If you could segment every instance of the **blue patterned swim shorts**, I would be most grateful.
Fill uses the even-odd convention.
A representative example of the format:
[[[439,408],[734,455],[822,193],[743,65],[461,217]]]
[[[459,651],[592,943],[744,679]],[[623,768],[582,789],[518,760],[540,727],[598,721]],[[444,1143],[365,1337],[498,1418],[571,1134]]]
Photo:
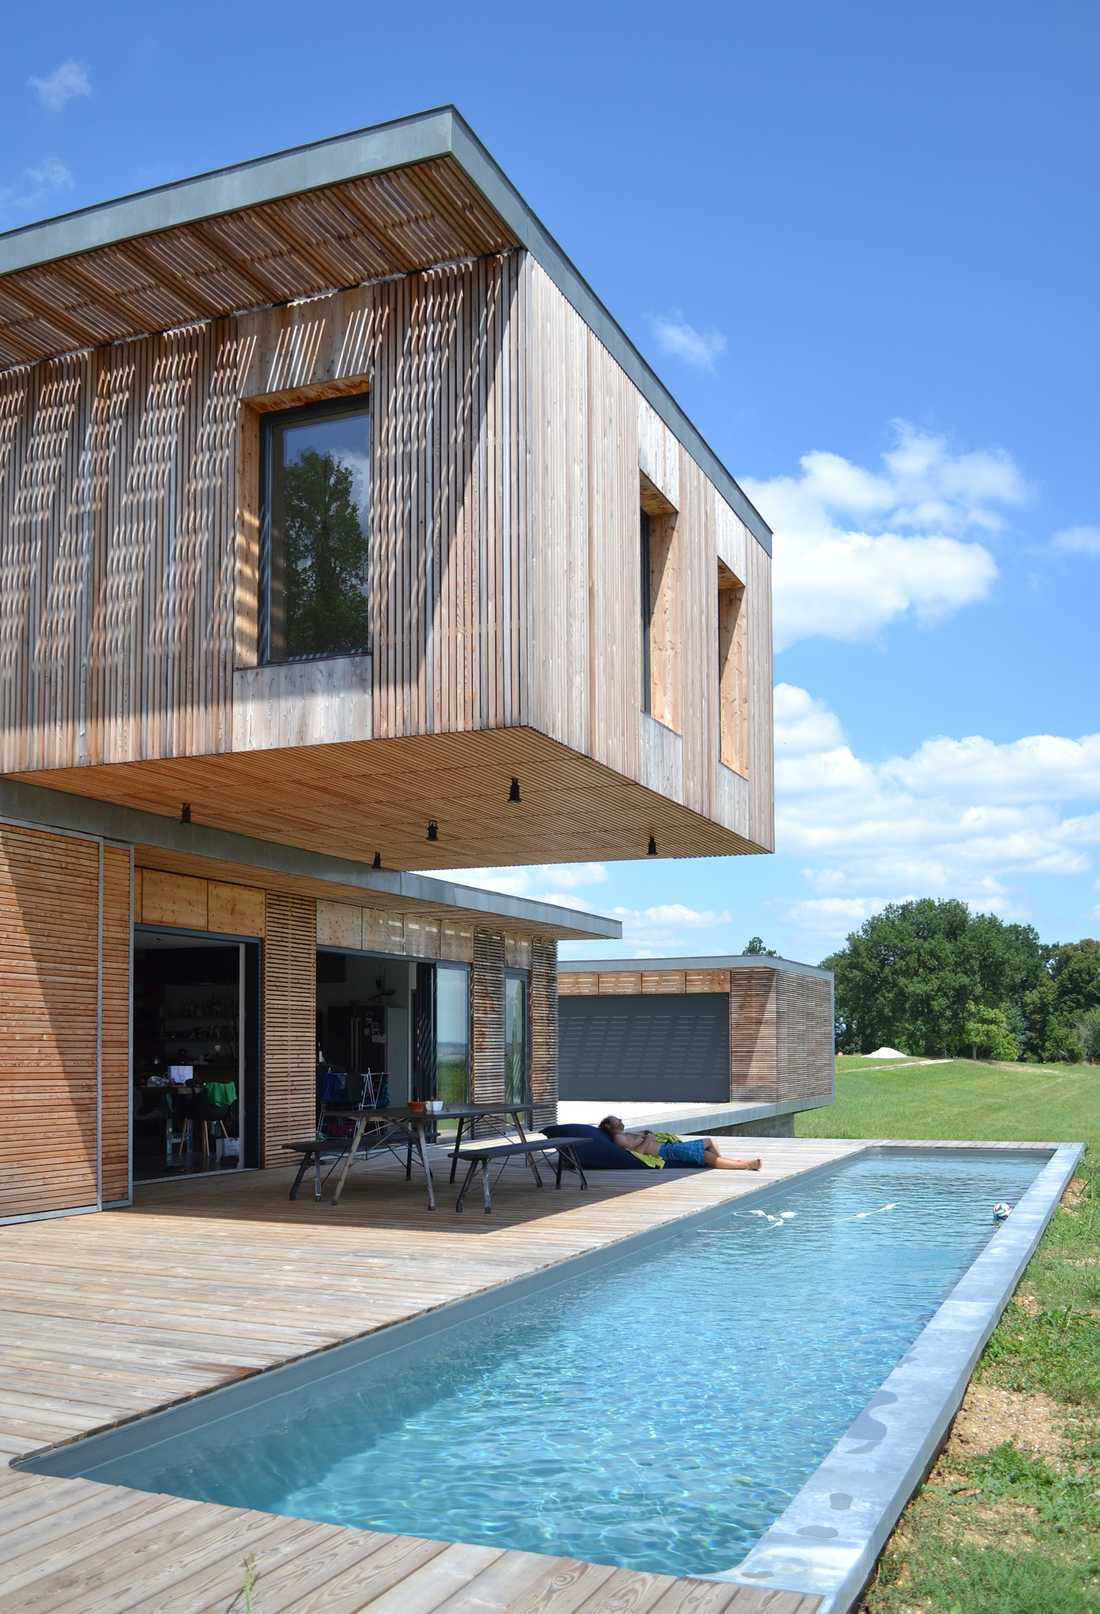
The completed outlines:
[[[665,1142],[660,1145],[659,1154],[667,1166],[678,1167],[701,1167],[705,1165],[705,1139],[696,1138],[677,1142]]]

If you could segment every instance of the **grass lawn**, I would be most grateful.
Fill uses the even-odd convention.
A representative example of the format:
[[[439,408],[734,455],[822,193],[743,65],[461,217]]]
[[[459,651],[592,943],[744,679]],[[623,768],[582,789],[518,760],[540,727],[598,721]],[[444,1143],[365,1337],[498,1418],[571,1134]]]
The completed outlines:
[[[796,1117],[799,1136],[1086,1142],[1090,1149],[987,1347],[950,1438],[927,1480],[902,1517],[861,1606],[862,1614],[1095,1614],[1100,1608],[1100,1167],[1100,1067],[994,1065],[963,1061],[917,1066],[839,1058],[836,1105]]]

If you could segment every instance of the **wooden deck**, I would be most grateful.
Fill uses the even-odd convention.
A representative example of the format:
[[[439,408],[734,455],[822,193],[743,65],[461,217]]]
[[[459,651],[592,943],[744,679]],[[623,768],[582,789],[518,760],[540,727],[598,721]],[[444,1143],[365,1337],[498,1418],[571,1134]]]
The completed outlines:
[[[0,1311],[0,1614],[122,1614],[123,1610],[273,1614],[277,1611],[450,1611],[617,1614],[813,1614],[817,1598],[627,1571],[521,1552],[391,1536],[138,1492],[97,1483],[19,1474],[5,1465],[16,1457],[128,1419],[588,1251],[855,1151],[861,1145],[831,1140],[721,1139],[724,1151],[762,1155],[762,1173],[601,1174],[586,1195],[575,1188],[537,1190],[523,1171],[509,1170],[489,1218],[473,1207],[456,1217],[450,1190],[434,1215],[426,1209],[421,1182],[407,1185],[392,1166],[353,1170],[341,1206],[286,1200],[289,1172],[268,1172],[147,1187],[130,1210],[12,1226],[3,1231]]]

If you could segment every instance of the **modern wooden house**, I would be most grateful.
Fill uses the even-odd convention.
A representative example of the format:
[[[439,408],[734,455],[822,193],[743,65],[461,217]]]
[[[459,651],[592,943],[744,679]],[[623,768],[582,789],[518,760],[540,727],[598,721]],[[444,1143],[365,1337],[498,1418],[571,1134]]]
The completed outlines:
[[[612,923],[433,882],[406,871],[557,860],[754,853],[772,848],[770,534],[756,510],[454,109],[444,109],[105,204],[0,237],[0,1216],[52,1213],[127,1200],[134,1174],[155,1174],[165,1123],[142,1109],[150,1073],[202,1066],[236,1088],[235,1147],[219,1164],[270,1164],[313,1117],[318,1043],[427,1093],[443,1071],[479,1098],[525,1082],[548,1111],[555,1099],[555,941],[618,932]]]
[[[766,1120],[771,1130],[790,1131],[795,1112],[833,1102],[835,1073],[833,977],[829,970],[765,954],[694,958],[621,959],[559,963],[559,1094],[562,1100],[599,1101],[604,1105],[650,1103],[753,1104],[752,1130]]]

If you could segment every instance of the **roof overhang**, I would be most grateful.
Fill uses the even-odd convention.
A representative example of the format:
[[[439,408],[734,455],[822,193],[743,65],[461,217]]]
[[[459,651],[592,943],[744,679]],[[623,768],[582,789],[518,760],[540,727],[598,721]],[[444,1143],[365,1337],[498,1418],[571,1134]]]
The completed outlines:
[[[772,540],[769,527],[640,353],[459,114],[448,106],[170,184],[0,235],[0,370],[172,328],[518,246],[530,252],[769,554]]]
[[[357,861],[320,854],[198,824],[181,824],[156,814],[0,778],[0,821],[102,838],[133,846],[138,865],[247,883],[250,872],[261,885],[364,906],[465,921],[491,928],[494,924],[563,940],[620,940],[622,932],[619,920],[412,873],[373,869]]]

